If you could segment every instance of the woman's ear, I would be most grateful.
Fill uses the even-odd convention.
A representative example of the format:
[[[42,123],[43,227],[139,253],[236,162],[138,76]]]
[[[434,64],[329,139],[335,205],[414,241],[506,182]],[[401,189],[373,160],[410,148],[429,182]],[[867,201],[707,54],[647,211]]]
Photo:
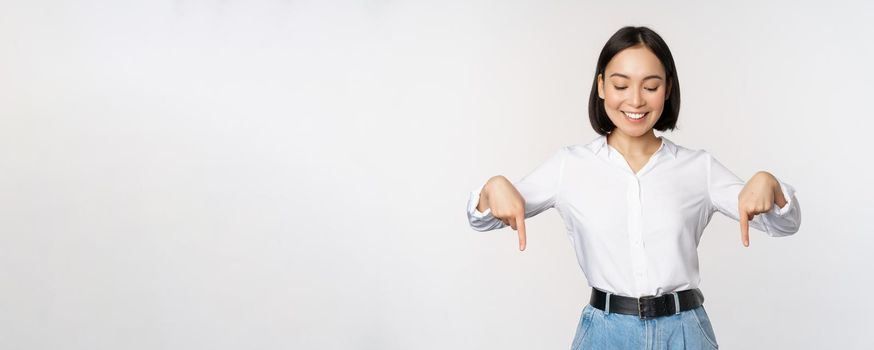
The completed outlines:
[[[598,74],[597,79],[598,84],[597,82],[598,93],[599,97],[603,100],[604,98],[604,90],[602,74]]]

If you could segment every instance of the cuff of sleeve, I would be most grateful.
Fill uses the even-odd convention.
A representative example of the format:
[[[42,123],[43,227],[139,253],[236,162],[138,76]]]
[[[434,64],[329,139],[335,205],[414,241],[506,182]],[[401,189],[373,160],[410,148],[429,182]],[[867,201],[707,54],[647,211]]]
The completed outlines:
[[[484,212],[480,212],[477,208],[479,201],[481,192],[485,186],[485,182],[477,188],[470,192],[470,198],[468,202],[468,212],[472,214],[476,218],[484,218],[490,216],[491,212],[489,207]]]
[[[793,198],[796,192],[794,188],[790,185],[779,180],[778,181],[779,185],[786,201],[785,205],[781,208],[775,204],[772,208],[771,213],[777,216],[784,216],[794,206],[794,202]]]

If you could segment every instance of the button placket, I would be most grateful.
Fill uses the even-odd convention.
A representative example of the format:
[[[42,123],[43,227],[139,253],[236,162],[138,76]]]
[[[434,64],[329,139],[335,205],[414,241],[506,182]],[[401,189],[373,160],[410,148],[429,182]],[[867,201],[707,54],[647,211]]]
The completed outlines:
[[[632,262],[632,268],[634,275],[634,279],[638,289],[642,291],[647,290],[648,282],[646,272],[646,255],[642,233],[641,218],[642,214],[640,196],[640,182],[637,176],[631,175],[629,177],[627,194],[628,214],[628,230]]]

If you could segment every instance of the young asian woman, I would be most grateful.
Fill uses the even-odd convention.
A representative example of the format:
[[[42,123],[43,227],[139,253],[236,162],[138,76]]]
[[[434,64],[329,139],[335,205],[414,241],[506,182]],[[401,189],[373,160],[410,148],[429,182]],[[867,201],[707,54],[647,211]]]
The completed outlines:
[[[706,151],[686,148],[654,132],[675,130],[680,110],[680,86],[673,56],[664,40],[648,27],[622,27],[605,44],[598,59],[589,102],[589,121],[599,136],[589,143],[563,146],[526,176],[514,182],[502,176],[494,176],[471,192],[467,205],[467,216],[473,230],[488,231],[509,226],[519,234],[519,250],[526,250],[527,239],[524,220],[554,207],[563,219],[580,265],[592,289],[590,302],[583,308],[571,349],[629,349],[633,348],[718,349],[716,337],[703,303],[698,266],[697,247],[704,229],[716,211],[738,221],[741,243],[748,248],[750,226],[772,237],[788,236],[798,232],[802,215],[793,187],[767,171],[759,171],[745,182]]]

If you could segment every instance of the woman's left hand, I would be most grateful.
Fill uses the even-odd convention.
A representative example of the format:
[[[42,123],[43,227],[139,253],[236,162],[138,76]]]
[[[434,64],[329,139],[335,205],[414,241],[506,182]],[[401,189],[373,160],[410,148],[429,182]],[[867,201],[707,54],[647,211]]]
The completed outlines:
[[[786,203],[780,186],[776,178],[768,172],[760,171],[755,174],[746,184],[738,195],[738,210],[742,241],[745,247],[749,247],[749,222],[757,214],[769,212],[775,204],[782,208]]]

